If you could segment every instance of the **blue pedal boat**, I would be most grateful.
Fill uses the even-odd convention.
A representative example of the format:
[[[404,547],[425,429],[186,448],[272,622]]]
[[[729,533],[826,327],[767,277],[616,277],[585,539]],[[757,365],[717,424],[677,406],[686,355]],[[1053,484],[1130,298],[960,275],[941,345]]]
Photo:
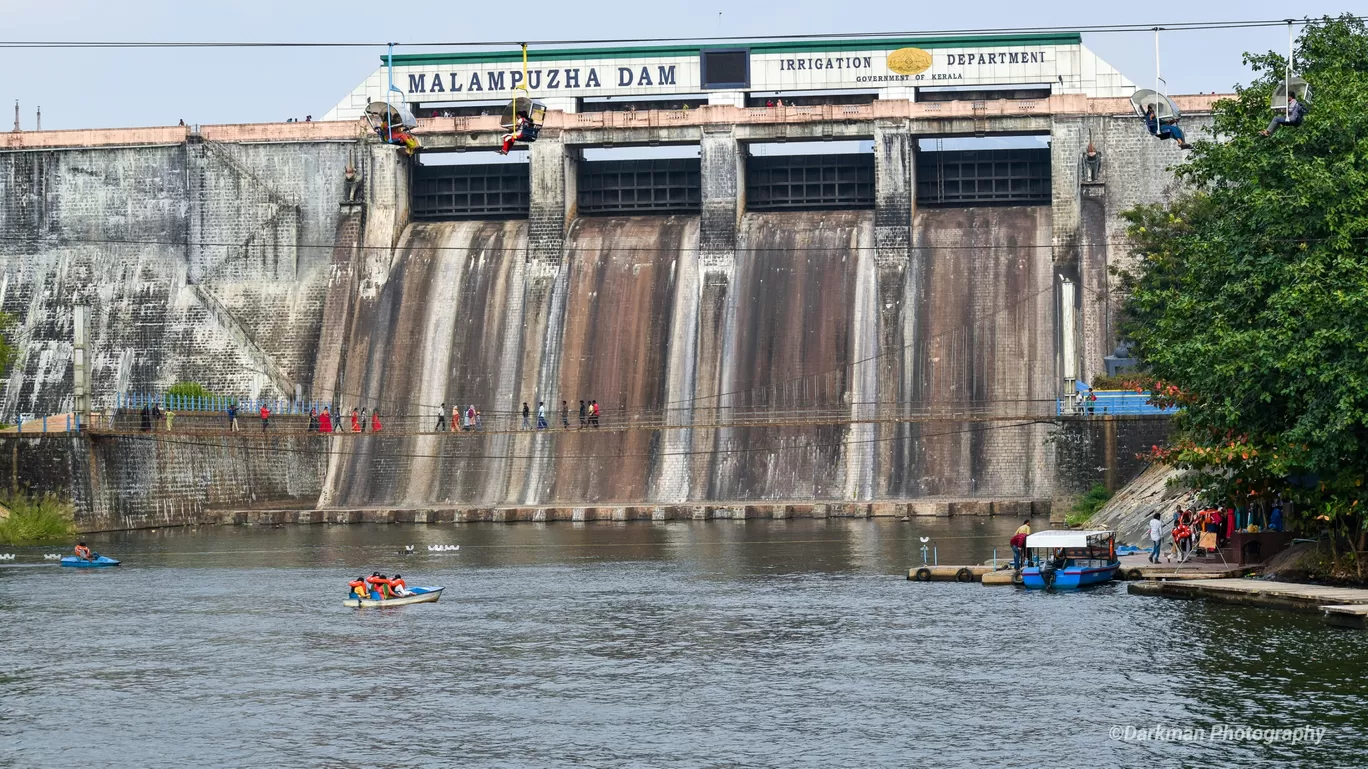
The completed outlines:
[[[1029,589],[1068,590],[1106,582],[1113,579],[1120,565],[1116,555],[1115,532],[1103,530],[1083,531],[1050,530],[1028,535],[1026,542],[1026,549],[1031,564],[1021,570],[1022,584]]]
[[[121,561],[104,556],[99,556],[90,560],[71,555],[62,557],[59,564],[63,567],[88,568],[94,568],[118,566]]]

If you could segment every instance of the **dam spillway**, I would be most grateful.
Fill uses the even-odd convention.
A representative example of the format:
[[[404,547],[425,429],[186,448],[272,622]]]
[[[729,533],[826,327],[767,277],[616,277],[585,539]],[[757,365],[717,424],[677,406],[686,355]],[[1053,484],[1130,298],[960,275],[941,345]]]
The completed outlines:
[[[825,413],[833,422],[898,416],[899,408],[984,410],[985,404],[1047,403],[1053,396],[1053,377],[1021,366],[1053,347],[1052,274],[1048,250],[1034,247],[1049,238],[1048,211],[1039,207],[922,210],[914,224],[918,274],[877,268],[872,212],[747,213],[740,224],[737,265],[723,270],[699,265],[697,216],[578,218],[566,236],[564,260],[557,275],[537,276],[529,271],[524,223],[459,222],[411,224],[401,236],[385,280],[359,302],[339,405],[375,404],[387,412],[428,414],[434,424],[441,405],[478,406],[491,424],[520,427],[520,405],[546,403],[552,429],[560,427],[561,400],[570,402],[573,430],[470,436],[453,445],[447,436],[381,438],[340,460],[329,503],[340,506],[467,505],[804,499],[945,496],[1040,497],[1050,493],[1040,426],[995,429],[948,421],[927,424],[724,427],[732,413],[769,414],[778,423]],[[675,429],[656,432],[578,430],[578,401],[598,400],[610,425],[659,416]],[[409,459],[393,471],[379,461],[387,451]],[[892,355],[880,353],[881,324],[894,339]]]
[[[1167,194],[1172,158],[1111,100],[1086,100],[1082,111],[1052,98],[1049,112],[1001,109],[1002,131],[1046,128],[1049,138],[1049,205],[927,201],[916,170],[931,168],[916,139],[938,125],[954,136],[965,119],[955,114],[902,118],[842,116],[829,133],[873,142],[873,203],[853,210],[752,210],[746,205],[747,140],[822,133],[824,124],[805,113],[797,123],[709,123],[709,107],[655,130],[647,120],[622,130],[627,140],[653,130],[669,141],[696,122],[701,187],[693,214],[579,214],[579,142],[599,142],[613,130],[599,122],[547,131],[531,152],[526,219],[415,220],[412,165],[397,152],[330,124],[252,128],[204,127],[196,135],[84,135],[78,148],[48,134],[25,134],[0,153],[5,248],[0,306],[17,317],[28,344],[3,393],[9,417],[59,412],[70,407],[71,303],[93,306],[95,399],[109,409],[117,392],[151,391],[188,379],[221,393],[309,400],[378,409],[397,424],[435,423],[439,404],[477,407],[489,430],[459,435],[382,434],[305,450],[326,452],[314,483],[319,507],[552,506],[806,501],[989,500],[1048,501],[1117,471],[1088,447],[1107,440],[1091,428],[1051,424],[1066,365],[1090,379],[1115,341],[1104,305],[1106,267],[1125,258],[1116,246],[1119,209]],[[553,429],[567,400],[575,429],[579,400],[598,400],[607,430],[517,431],[521,404],[544,402]],[[1101,181],[1082,183],[1077,158],[1091,138],[1110,161]],[[231,495],[206,496],[187,483],[170,492],[221,507]],[[360,198],[351,201],[342,170],[357,165],[364,180]],[[479,142],[485,128],[477,121],[442,142]],[[101,450],[81,462],[118,462],[119,453]],[[1063,308],[1065,283],[1075,287],[1072,321]],[[137,471],[97,475],[136,486]],[[289,499],[307,499],[309,488],[294,484]]]

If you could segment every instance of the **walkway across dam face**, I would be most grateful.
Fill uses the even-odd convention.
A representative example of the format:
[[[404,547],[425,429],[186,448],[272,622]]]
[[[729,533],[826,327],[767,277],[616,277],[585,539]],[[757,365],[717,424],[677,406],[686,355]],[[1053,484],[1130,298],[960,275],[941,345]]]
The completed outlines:
[[[692,502],[957,498],[1049,500],[1116,473],[1109,461],[1075,464],[1048,424],[877,422],[867,414],[963,407],[1007,416],[1054,403],[1069,371],[1086,382],[1114,346],[1105,270],[1126,258],[1119,210],[1169,194],[1178,153],[1109,101],[1059,97],[1022,105],[1033,130],[1049,133],[1049,205],[932,205],[917,196],[918,139],[973,131],[1019,133],[1015,103],[857,105],[858,114],[708,108],[675,122],[658,114],[553,115],[530,157],[527,219],[411,222],[412,168],[396,149],[371,143],[346,124],[138,129],[143,132],[21,134],[0,152],[1,308],[16,315],[27,345],[2,394],[6,414],[29,417],[70,410],[71,306],[92,306],[96,405],[108,408],[117,392],[155,392],[177,381],[197,381],[217,393],[316,400],[434,419],[442,402],[504,413],[543,402],[553,423],[563,401],[597,400],[607,415],[667,413],[677,429],[580,435],[488,434],[475,452],[416,435],[380,437],[328,458],[317,484],[319,506],[678,504]],[[838,136],[843,130],[873,137],[873,206],[862,210],[755,211],[747,207],[747,145],[778,133]],[[697,214],[586,216],[577,211],[579,150],[602,140],[668,140],[681,125],[700,146]],[[485,128],[436,119],[422,133],[478,143]],[[847,421],[823,425],[783,425],[779,415],[805,410],[845,413]],[[737,424],[709,416],[729,409],[777,415],[773,425]],[[1082,182],[1079,159],[1091,141],[1105,160],[1098,180]],[[346,167],[357,168],[360,185],[347,185]]]

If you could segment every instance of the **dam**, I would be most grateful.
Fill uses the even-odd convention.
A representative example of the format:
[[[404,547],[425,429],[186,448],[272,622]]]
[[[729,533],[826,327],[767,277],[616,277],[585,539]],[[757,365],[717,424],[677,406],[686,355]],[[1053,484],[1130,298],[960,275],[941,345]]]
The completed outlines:
[[[629,516],[853,511],[857,514],[1039,514],[1096,482],[1122,483],[1139,467],[1134,455],[1163,439],[1164,419],[1061,416],[1060,399],[1098,374],[1117,343],[1107,269],[1127,260],[1121,211],[1171,195],[1181,150],[1150,135],[1125,96],[1135,87],[1067,35],[1032,42],[1060,73],[1005,71],[962,93],[894,84],[859,93],[821,93],[822,83],[788,83],[788,105],[748,87],[713,88],[697,70],[708,51],[677,52],[676,82],[650,85],[678,98],[648,100],[639,73],[663,70],[645,49],[611,52],[634,72],[621,110],[565,93],[552,95],[540,137],[510,163],[497,156],[501,120],[464,89],[507,58],[469,54],[406,60],[396,70],[418,112],[418,157],[382,141],[356,117],[380,87],[380,70],[321,122],[10,132],[0,146],[0,308],[13,316],[22,354],[2,388],[7,423],[74,410],[73,307],[91,307],[89,362],[94,412],[111,415],[123,393],[159,393],[178,381],[198,382],[215,394],[380,409],[389,425],[383,433],[328,437],[300,432],[224,434],[207,428],[201,437],[125,434],[108,418],[75,435],[5,437],[15,482],[71,494],[83,525],[119,528],[192,522],[253,509],[297,509],[304,520],[337,519],[332,511],[421,511],[432,520],[468,515],[586,519],[588,509]],[[869,72],[920,42],[932,74],[1007,42],[872,41]],[[435,433],[437,414],[478,407],[487,430]],[[1207,129],[1213,96],[1176,97],[1192,138]],[[766,65],[791,78],[784,52],[751,52],[750,78],[759,81]],[[520,430],[521,405],[545,403],[551,430]],[[598,401],[604,429],[578,429],[579,401]],[[1101,158],[1100,172],[1084,167],[1090,144]],[[558,429],[564,400],[573,429]]]

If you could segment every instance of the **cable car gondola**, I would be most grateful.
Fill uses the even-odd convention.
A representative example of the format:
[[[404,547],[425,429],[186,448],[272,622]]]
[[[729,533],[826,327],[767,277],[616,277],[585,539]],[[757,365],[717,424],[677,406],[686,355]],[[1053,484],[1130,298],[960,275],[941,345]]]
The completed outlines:
[[[1288,108],[1288,96],[1289,90],[1293,99],[1305,106],[1310,104],[1312,99],[1311,87],[1304,79],[1297,75],[1292,75],[1283,82],[1278,83],[1274,90],[1271,101],[1272,110],[1283,112]]]
[[[1129,99],[1137,116],[1144,120],[1150,133],[1160,139],[1174,139],[1180,147],[1186,149],[1190,147],[1181,128],[1176,124],[1181,117],[1181,112],[1174,101],[1165,95],[1149,89],[1137,89]]]
[[[1271,99],[1271,107],[1274,112],[1282,113],[1273,118],[1266,129],[1260,132],[1262,136],[1269,136],[1282,126],[1300,126],[1312,100],[1311,87],[1301,76],[1293,73],[1294,53],[1293,46],[1294,42],[1292,22],[1288,22],[1288,55],[1285,65],[1284,80],[1275,86]]]
[[[514,143],[531,143],[536,141],[545,118],[546,106],[542,102],[532,99],[526,85],[528,81],[527,72],[527,44],[522,44],[523,62],[523,75],[520,84],[514,87],[515,96],[504,109],[501,118],[501,125],[507,132],[503,137],[500,153],[506,155],[513,147]]]
[[[367,123],[377,136],[388,143],[405,147],[406,154],[413,155],[420,147],[418,140],[412,135],[412,131],[417,125],[416,119],[405,104],[395,104],[383,101],[373,101],[368,104],[364,112]]]

